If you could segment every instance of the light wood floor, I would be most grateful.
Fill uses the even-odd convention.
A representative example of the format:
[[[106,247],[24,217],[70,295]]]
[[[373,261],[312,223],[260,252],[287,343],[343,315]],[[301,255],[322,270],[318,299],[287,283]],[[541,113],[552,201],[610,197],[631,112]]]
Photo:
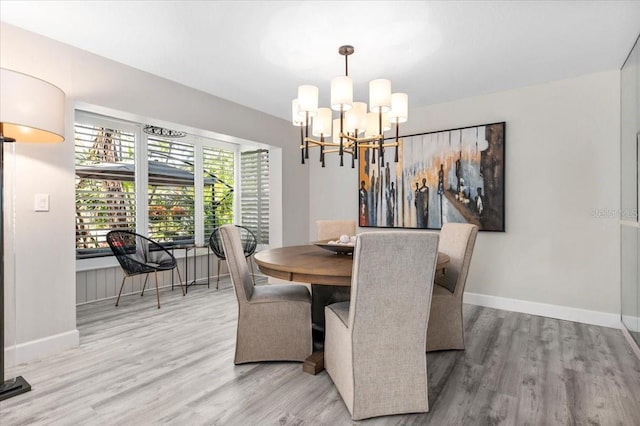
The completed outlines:
[[[162,291],[162,310],[157,310],[154,292],[126,297],[117,309],[111,300],[77,307],[78,327],[81,334],[80,347],[43,360],[19,366],[6,376],[23,375],[33,386],[32,392],[0,402],[0,425],[146,425],[151,424],[206,425],[335,425],[351,423],[349,414],[326,372],[314,377],[303,373],[300,363],[265,363],[234,366],[233,360],[237,303],[227,279],[223,289],[192,288],[184,299],[179,289]],[[640,364],[619,330],[586,325],[468,305],[464,309],[468,350],[428,354],[430,413],[377,418],[363,423],[380,424],[486,425],[491,424],[522,425],[614,425],[640,425]]]

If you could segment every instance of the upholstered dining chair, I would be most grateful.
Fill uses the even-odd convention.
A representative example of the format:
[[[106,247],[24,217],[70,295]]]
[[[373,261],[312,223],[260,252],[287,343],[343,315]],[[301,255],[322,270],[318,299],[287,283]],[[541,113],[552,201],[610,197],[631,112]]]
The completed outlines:
[[[238,304],[238,316],[234,364],[264,361],[303,361],[312,353],[311,296],[306,286],[291,284],[254,286],[250,276],[247,262],[246,262],[238,228],[233,225],[224,225],[219,229],[226,259]]]
[[[469,268],[475,244],[478,229],[476,225],[460,223],[445,223],[442,227],[440,233],[440,239],[438,251],[448,255],[450,259],[444,274],[436,278],[432,296],[426,351],[465,349],[464,337],[463,306],[463,295]]]
[[[114,230],[107,233],[106,238],[108,244],[123,270],[124,274],[123,278],[115,306],[118,306],[121,295],[126,278],[137,275],[146,274],[144,284],[141,293],[142,297],[148,280],[149,273],[153,272],[155,276],[155,283],[158,309],[160,309],[160,302],[157,273],[159,271],[167,271],[176,269],[184,297],[185,292],[177,263],[173,255],[166,249],[156,242],[148,238],[133,232],[124,230]]]
[[[356,222],[352,220],[316,220],[317,234],[317,240],[335,240],[343,235],[354,236],[356,233]]]
[[[253,284],[255,282],[254,269],[252,263],[252,257],[257,248],[257,239],[254,233],[246,227],[238,225],[235,225],[238,229],[239,234],[245,258],[250,265]],[[220,288],[219,287],[220,271],[221,261],[226,260],[225,253],[222,244],[220,231],[220,227],[216,227],[212,232],[209,238],[209,246],[217,258],[217,272],[216,289]]]
[[[430,305],[437,255],[438,235],[434,233],[404,231],[378,232],[358,234],[355,247],[350,302],[342,302],[325,306],[325,337],[324,358],[325,368],[333,381],[354,420],[378,416],[428,411],[427,359],[425,351]]]

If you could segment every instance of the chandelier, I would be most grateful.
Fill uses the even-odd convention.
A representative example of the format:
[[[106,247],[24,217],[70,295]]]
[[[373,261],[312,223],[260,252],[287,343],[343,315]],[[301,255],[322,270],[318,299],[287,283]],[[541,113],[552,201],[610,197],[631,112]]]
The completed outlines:
[[[354,53],[354,46],[344,45],[337,52],[345,57],[345,75],[336,77],[331,80],[331,108],[318,108],[318,87],[310,85],[303,85],[298,87],[298,98],[292,101],[292,124],[300,128],[301,163],[305,165],[305,159],[309,159],[309,147],[320,147],[320,161],[325,168],[325,153],[338,153],[340,160],[340,167],[344,165],[343,158],[345,154],[351,155],[351,165],[353,169],[361,149],[373,149],[372,164],[379,157],[381,163],[384,162],[385,148],[395,147],[395,162],[398,162],[398,151],[402,141],[399,137],[399,124],[408,121],[408,95],[404,93],[391,93],[391,82],[386,79],[372,80],[369,84],[369,113],[365,102],[353,102],[353,81],[348,75],[348,56]],[[391,123],[395,124],[395,138],[385,142],[384,132],[391,129]],[[333,111],[338,111],[339,118],[333,119]],[[309,136],[310,126],[313,138]]]

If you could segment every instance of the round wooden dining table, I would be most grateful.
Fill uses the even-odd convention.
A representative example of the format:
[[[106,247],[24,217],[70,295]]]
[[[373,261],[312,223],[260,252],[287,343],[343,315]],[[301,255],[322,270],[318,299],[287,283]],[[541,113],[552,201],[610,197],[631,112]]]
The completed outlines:
[[[292,246],[265,250],[255,253],[254,258],[261,272],[269,276],[289,281],[308,283],[320,285],[345,286],[350,287],[353,263],[353,256],[348,254],[337,254],[331,251],[319,247],[313,244],[308,245]],[[450,260],[449,256],[443,253],[438,253],[436,269],[441,272],[445,269]]]
[[[311,374],[316,374],[323,370],[324,316],[324,307],[329,304],[349,300],[353,262],[353,256],[349,254],[337,254],[313,244],[269,249],[255,253],[254,258],[259,270],[265,275],[284,280],[311,284],[312,292],[312,315],[314,346],[314,353],[305,362],[303,366],[304,371]],[[438,253],[436,265],[436,275],[442,274],[450,260],[449,256],[443,253]]]

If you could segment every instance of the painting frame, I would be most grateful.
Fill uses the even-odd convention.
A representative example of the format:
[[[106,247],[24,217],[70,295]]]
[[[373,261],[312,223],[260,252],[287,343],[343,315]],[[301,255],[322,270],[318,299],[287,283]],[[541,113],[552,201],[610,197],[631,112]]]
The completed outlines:
[[[444,223],[452,222],[477,224],[480,231],[497,232],[506,232],[505,201],[505,171],[506,121],[406,135],[401,138],[398,162],[394,163],[395,147],[384,148],[384,157],[380,157],[379,149],[364,148],[359,151],[358,174],[358,223],[361,227],[439,230]]]

